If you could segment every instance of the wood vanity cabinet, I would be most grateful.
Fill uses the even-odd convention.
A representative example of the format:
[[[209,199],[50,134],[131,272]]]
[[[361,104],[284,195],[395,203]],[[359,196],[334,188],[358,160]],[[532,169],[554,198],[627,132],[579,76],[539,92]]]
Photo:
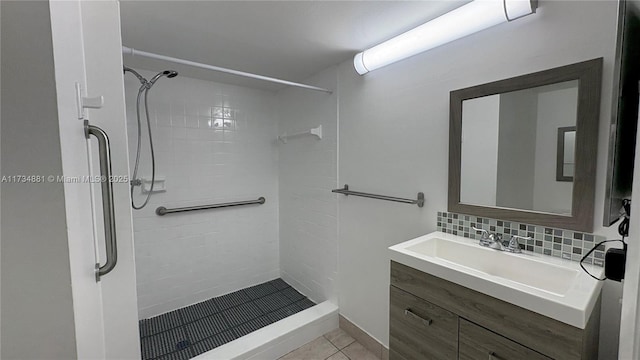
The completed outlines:
[[[600,298],[596,304],[585,329],[580,329],[517,306],[392,261],[391,266],[390,309],[390,360],[436,360],[440,359],[487,360],[597,359],[600,315]]]
[[[406,359],[456,359],[458,350],[458,316],[442,308],[432,304],[408,293],[391,286],[390,293],[390,332],[393,336],[394,346],[389,346],[395,351]]]

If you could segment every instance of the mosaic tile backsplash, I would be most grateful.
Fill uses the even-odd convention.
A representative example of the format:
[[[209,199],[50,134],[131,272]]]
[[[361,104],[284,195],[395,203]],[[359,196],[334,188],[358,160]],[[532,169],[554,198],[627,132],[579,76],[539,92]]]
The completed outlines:
[[[437,230],[447,233],[473,239],[480,239],[481,233],[474,231],[472,227],[485,229],[491,233],[502,235],[502,239],[510,239],[511,234],[533,238],[531,240],[527,240],[525,244],[520,243],[523,250],[529,251],[575,261],[579,261],[594,246],[605,239],[604,237],[580,232],[553,228],[537,225],[533,225],[454,213],[438,212],[437,217]],[[583,263],[604,267],[604,245],[600,245]]]

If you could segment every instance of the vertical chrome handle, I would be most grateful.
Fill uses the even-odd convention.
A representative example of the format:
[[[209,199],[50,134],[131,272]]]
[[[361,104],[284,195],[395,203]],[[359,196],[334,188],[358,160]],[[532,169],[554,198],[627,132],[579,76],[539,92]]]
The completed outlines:
[[[113,194],[111,160],[109,139],[105,131],[98,127],[90,125],[87,120],[84,121],[85,133],[87,140],[91,134],[98,140],[99,148],[99,155],[100,163],[102,203],[106,254],[106,261],[104,265],[96,264],[96,281],[100,281],[100,278],[113,270],[117,262],[117,248],[116,235],[115,216]]]
[[[425,326],[429,326],[432,324],[432,320],[427,318],[424,318],[418,315],[411,310],[411,309],[408,308],[404,310],[404,315],[412,318],[419,321]]]

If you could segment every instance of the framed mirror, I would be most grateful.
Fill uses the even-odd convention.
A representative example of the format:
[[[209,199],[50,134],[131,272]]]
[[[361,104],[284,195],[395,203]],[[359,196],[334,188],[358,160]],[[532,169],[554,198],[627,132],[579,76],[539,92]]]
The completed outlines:
[[[449,178],[448,211],[453,212],[587,232],[593,230],[593,217],[602,66],[602,58],[583,62],[454,91],[450,95]]]

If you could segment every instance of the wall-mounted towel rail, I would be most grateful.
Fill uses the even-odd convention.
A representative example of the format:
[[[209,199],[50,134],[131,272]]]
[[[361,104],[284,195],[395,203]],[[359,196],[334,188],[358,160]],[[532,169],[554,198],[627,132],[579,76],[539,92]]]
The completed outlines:
[[[278,139],[283,143],[287,143],[288,138],[305,135],[313,135],[317,136],[319,140],[321,140],[323,135],[322,129],[322,125],[320,125],[315,128],[312,128],[309,130],[299,132],[288,134],[286,132],[279,136]]]
[[[257,204],[264,204],[266,200],[264,197],[261,197],[256,200],[242,201],[205,205],[176,208],[167,208],[163,206],[156,208],[156,215],[162,216],[170,213],[185,212],[190,211],[211,209],[220,208],[240,206],[250,205]]]
[[[419,207],[424,207],[424,193],[420,192],[417,195],[417,199],[409,199],[375,194],[353,191],[349,190],[349,187],[346,183],[343,188],[337,189],[332,190],[333,193],[338,193],[340,194],[357,196],[383,200],[417,205]]]

